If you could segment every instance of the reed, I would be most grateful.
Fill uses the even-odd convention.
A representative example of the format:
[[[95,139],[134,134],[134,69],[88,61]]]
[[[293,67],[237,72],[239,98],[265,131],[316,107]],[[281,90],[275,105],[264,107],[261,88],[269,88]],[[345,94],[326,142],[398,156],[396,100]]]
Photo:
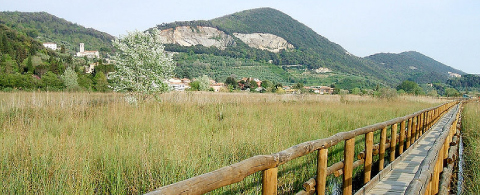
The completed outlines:
[[[150,101],[134,106],[124,102],[123,94],[27,92],[0,93],[0,159],[0,182],[2,194],[95,194],[136,194],[148,192],[158,187],[176,182],[232,164],[255,155],[274,153],[302,142],[328,137],[339,132],[346,131],[409,114],[422,109],[440,104],[442,100],[422,98],[401,97],[390,101],[358,96],[248,94],[244,93],[173,93],[162,94],[159,101]],[[316,155],[307,155],[279,167],[279,193],[292,193],[301,189],[302,183],[316,174]],[[247,193],[259,193],[261,188],[261,175],[253,174],[242,182],[216,190],[212,194]],[[342,153],[335,154],[335,150],[342,146],[336,146],[330,149],[331,158],[344,158]],[[361,144],[356,143],[356,152],[363,150]]]
[[[465,180],[463,194],[480,194],[480,183],[477,182],[480,180],[480,150],[479,152],[480,144],[480,133],[479,129],[480,125],[480,118],[478,117],[480,113],[480,105],[478,101],[474,102],[470,102],[466,104],[464,109],[462,121],[462,129],[464,145],[464,160],[465,158],[464,172],[463,172]]]

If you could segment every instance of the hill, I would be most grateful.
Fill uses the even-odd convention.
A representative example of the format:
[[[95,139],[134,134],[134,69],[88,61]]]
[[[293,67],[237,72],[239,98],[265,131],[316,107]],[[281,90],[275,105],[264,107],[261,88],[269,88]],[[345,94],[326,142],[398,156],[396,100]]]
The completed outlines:
[[[385,62],[380,62],[382,55],[363,58],[352,55],[339,45],[318,34],[310,28],[289,16],[277,10],[270,8],[260,8],[239,12],[210,20],[190,21],[177,22],[159,25],[156,27],[164,32],[168,30],[170,34],[185,32],[192,34],[208,34],[201,28],[208,27],[216,29],[217,37],[202,37],[206,40],[221,39],[230,40],[227,36],[232,36],[235,43],[228,42],[222,45],[223,49],[209,45],[203,46],[201,42],[191,43],[192,40],[198,41],[199,37],[190,37],[191,40],[183,40],[191,45],[178,44],[181,40],[166,45],[166,50],[177,52],[200,54],[212,54],[218,56],[226,56],[236,58],[244,58],[262,62],[271,62],[276,65],[286,67],[283,65],[301,65],[301,70],[310,70],[303,72],[296,70],[283,69],[291,73],[289,81],[297,82],[307,81],[311,83],[321,83],[325,76],[310,74],[314,77],[298,78],[306,72],[310,73],[317,68],[327,68],[338,74],[346,76],[354,75],[361,79],[355,81],[369,83],[367,87],[374,85],[396,86],[406,79],[414,78],[422,83],[436,81],[445,82],[448,77],[447,72],[464,73],[452,68],[443,68],[447,66],[417,52],[407,52],[399,58],[391,58],[392,62],[390,66],[385,66]],[[282,49],[278,53],[251,47],[238,37],[239,33],[251,35],[261,33],[278,36],[295,47],[292,49]],[[408,67],[414,64],[418,71],[408,71]],[[402,66],[392,63],[397,60]],[[181,32],[175,30],[180,28]]]
[[[394,73],[392,76],[399,80],[410,80],[414,81],[418,83],[444,83],[451,77],[448,72],[460,74],[462,75],[466,73],[441,63],[433,59],[418,52],[412,51],[408,52],[403,52],[398,54],[388,53],[381,53],[368,56],[365,58],[375,62],[382,65],[384,70]]]
[[[0,24],[3,24],[21,33],[31,37],[41,42],[54,42],[65,47],[67,51],[73,53],[79,51],[79,43],[85,43],[85,50],[96,50],[100,51],[104,54],[108,52],[112,52],[112,46],[111,41],[115,38],[111,35],[91,28],[86,28],[80,25],[68,21],[45,12],[0,12]]]

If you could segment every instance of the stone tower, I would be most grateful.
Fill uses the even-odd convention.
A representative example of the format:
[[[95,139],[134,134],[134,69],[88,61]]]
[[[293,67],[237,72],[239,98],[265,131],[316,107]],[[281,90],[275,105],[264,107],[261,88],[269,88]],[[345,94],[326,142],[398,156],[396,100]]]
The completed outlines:
[[[84,52],[84,43],[80,43],[80,51],[78,52]]]

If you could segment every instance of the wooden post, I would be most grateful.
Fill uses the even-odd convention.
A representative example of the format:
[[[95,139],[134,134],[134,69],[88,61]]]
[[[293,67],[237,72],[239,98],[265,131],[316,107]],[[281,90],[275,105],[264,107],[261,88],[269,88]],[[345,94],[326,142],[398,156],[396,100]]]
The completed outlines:
[[[407,133],[406,148],[407,150],[410,147],[411,143],[412,127],[413,119],[411,118],[409,118],[408,121]]]
[[[432,188],[431,190],[432,194],[436,194],[438,193],[439,181],[441,169],[443,169],[443,167],[441,167],[443,163],[443,146],[442,148],[439,152],[438,156],[438,160],[436,162],[434,169],[434,173],[432,176]]]
[[[398,124],[396,123],[391,126],[391,133],[390,150],[390,162],[393,162],[395,159],[395,152],[397,136],[397,128]]]
[[[430,111],[429,114],[428,122],[429,124],[428,129],[430,129],[433,125],[433,119],[432,121],[433,117],[433,111]]]
[[[274,167],[276,168],[271,168],[263,171],[262,186],[262,194],[265,195],[276,195],[277,193],[277,181],[278,167]]]
[[[316,188],[316,190],[318,195],[323,195],[325,194],[326,182],[327,174],[327,170],[328,166],[327,165],[328,153],[328,149],[320,149],[319,151],[318,149],[317,168]]]
[[[386,144],[387,130],[385,126],[381,131],[380,143],[379,150],[379,171],[383,170],[384,166],[385,146]]]
[[[364,172],[364,184],[368,183],[370,181],[371,177],[372,164],[373,148],[374,132],[370,132],[366,134],[365,135],[365,153]]]
[[[446,159],[448,156],[448,151],[450,146],[451,140],[451,135],[452,129],[451,127],[448,133],[448,135],[444,143],[443,151],[444,150],[442,161]]]
[[[402,121],[400,125],[400,132],[399,149],[399,154],[400,156],[403,152],[405,143],[405,129],[406,121]]]
[[[419,117],[415,116],[412,121],[413,122],[412,127],[412,137],[411,144],[413,144],[415,142],[416,138],[417,130],[418,118]]]
[[[417,118],[417,124],[416,122],[417,126],[416,126],[417,128],[415,130],[415,141],[418,140],[418,139],[420,135],[420,128],[421,130],[420,126],[421,128],[420,121],[421,115],[418,115]]]
[[[426,113],[425,112],[421,114],[421,123],[420,136],[424,134],[423,133],[427,130],[425,130],[425,115]]]
[[[353,175],[353,166],[355,147],[355,138],[350,138],[352,139],[345,140],[344,157],[344,162],[343,173],[344,171],[343,178],[343,195],[351,195],[353,192],[352,183],[353,183],[352,179]]]

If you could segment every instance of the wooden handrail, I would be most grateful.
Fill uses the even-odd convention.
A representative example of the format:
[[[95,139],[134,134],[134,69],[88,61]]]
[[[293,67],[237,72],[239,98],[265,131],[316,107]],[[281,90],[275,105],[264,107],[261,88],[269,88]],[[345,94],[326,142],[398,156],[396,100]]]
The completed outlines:
[[[159,188],[146,194],[203,194],[219,188],[225,186],[242,181],[246,177],[257,172],[275,168],[290,161],[299,157],[304,156],[318,150],[328,153],[327,149],[345,140],[354,140],[356,136],[372,133],[380,129],[385,129],[389,126],[408,121],[407,147],[420,135],[417,134],[420,129],[419,119],[421,115],[425,116],[425,112],[433,111],[436,115],[433,119],[437,120],[440,115],[455,104],[455,102],[450,102],[439,106],[422,110],[406,116],[396,118],[391,120],[360,128],[351,131],[338,133],[330,137],[301,143],[274,154],[266,155],[258,155],[228,166],[185,180],[165,186]],[[317,186],[318,185],[325,185],[325,183],[321,184],[318,181],[324,181],[325,173],[322,173],[321,177],[317,178]],[[351,162],[350,156],[354,155],[353,151],[348,151],[348,162]],[[342,166],[344,168],[351,169],[352,165]],[[391,145],[392,147],[397,143],[397,139],[395,139]],[[317,165],[321,168],[326,166],[326,161],[321,166]],[[415,122],[414,127],[411,127],[411,122]],[[408,139],[411,134],[411,142],[410,144]],[[418,131],[409,131],[412,128]],[[318,191],[323,189],[319,186]],[[347,187],[351,192],[351,187]],[[318,194],[323,194],[321,190]],[[272,186],[267,187],[271,190]],[[351,141],[348,146],[351,147]],[[326,156],[323,152],[321,155]],[[268,175],[273,173],[267,172]],[[415,116],[416,120],[412,120]],[[362,159],[362,163],[366,162]],[[273,174],[276,176],[276,172]],[[329,171],[328,167],[326,170]]]
[[[460,106],[457,107],[456,117],[452,117],[447,123],[444,127],[443,131],[448,133],[442,133],[436,140],[434,144],[428,152],[427,155],[420,165],[419,169],[415,175],[414,178],[407,188],[405,195],[406,194],[424,194],[428,193],[437,194],[434,192],[438,192],[438,181],[439,167],[443,168],[443,164],[444,146],[448,144],[447,137],[449,137],[452,125],[456,125],[455,123],[457,120],[460,113],[458,110]]]

